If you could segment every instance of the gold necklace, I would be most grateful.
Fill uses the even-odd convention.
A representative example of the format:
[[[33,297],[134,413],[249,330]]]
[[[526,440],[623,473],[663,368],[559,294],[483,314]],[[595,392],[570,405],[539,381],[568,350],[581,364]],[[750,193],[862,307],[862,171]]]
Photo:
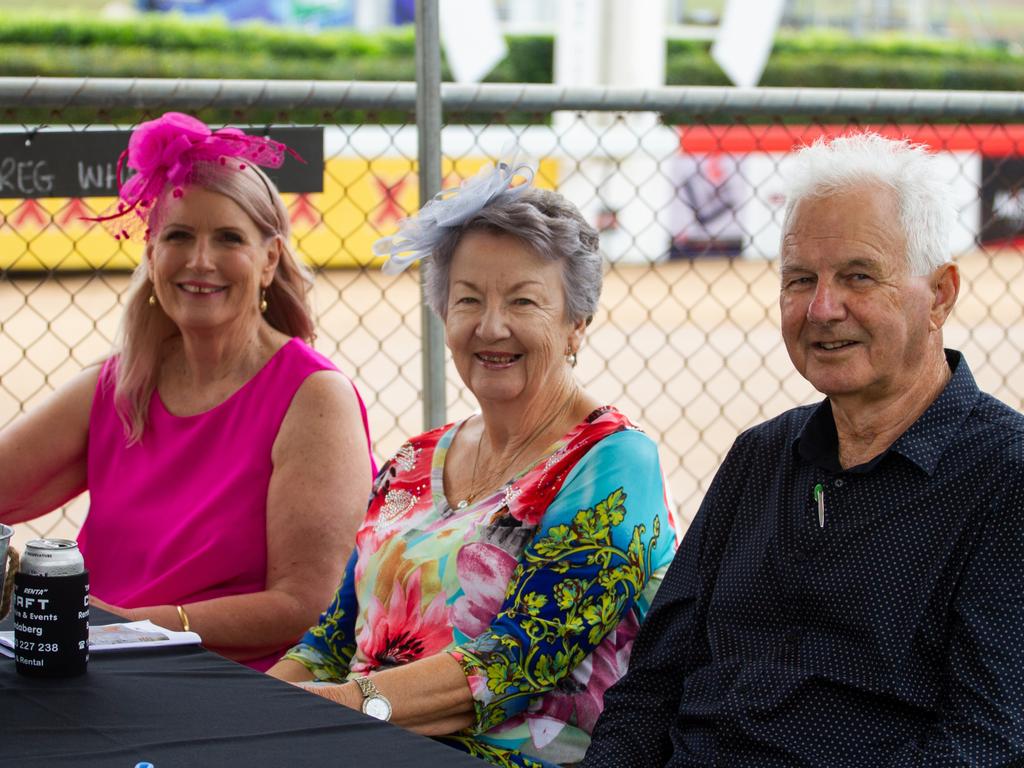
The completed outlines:
[[[477,489],[477,473],[482,443],[484,434],[482,429],[477,444],[469,493],[456,504],[456,509],[462,510],[474,502],[477,498],[494,485],[492,478],[497,477],[500,481],[514,467],[517,461],[531,445],[569,411],[577,396],[575,391],[555,413],[530,435],[508,462],[496,473],[489,473]]]
[[[473,485],[475,481],[481,449],[483,433],[481,431],[481,435],[478,441],[475,454],[471,484],[471,493],[457,503],[456,508],[460,510],[466,508],[475,499],[479,492],[475,493],[472,492]]]

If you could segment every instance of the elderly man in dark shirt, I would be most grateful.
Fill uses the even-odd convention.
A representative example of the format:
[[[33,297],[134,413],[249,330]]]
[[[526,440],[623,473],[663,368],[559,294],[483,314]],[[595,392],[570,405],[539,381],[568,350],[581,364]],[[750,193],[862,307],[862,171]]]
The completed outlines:
[[[783,227],[780,300],[783,337],[794,365],[827,399],[816,405],[797,408],[742,434],[733,446],[698,511],[633,648],[629,672],[609,693],[584,764],[588,768],[679,766],[802,766],[857,767],[1024,766],[1024,416],[979,390],[964,358],[943,346],[942,329],[959,292],[958,270],[948,257],[948,227],[955,218],[940,168],[924,148],[859,133],[803,150],[788,169],[792,188]]]

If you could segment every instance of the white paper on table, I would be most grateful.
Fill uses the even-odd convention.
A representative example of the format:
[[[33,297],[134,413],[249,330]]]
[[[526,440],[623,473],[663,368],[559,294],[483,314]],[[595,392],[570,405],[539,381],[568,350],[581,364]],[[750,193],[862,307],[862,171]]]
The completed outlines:
[[[89,653],[101,653],[114,651],[200,644],[202,639],[196,632],[173,631],[159,626],[147,620],[133,622],[91,626],[89,630]],[[0,655],[14,657],[14,631],[2,631],[0,635]]]

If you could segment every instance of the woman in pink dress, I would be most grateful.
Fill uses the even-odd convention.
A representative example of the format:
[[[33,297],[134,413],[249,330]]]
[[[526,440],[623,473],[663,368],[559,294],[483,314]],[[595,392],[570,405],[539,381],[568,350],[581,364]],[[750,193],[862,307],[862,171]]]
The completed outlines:
[[[309,345],[315,332],[306,297],[311,278],[290,249],[290,219],[274,185],[257,166],[278,167],[288,149],[275,141],[229,129],[214,131],[188,115],[170,113],[135,128],[123,158],[136,173],[121,186],[118,210],[101,220],[124,238],[141,233],[146,249],[127,295],[117,351],[108,360],[85,369],[40,406],[0,431],[0,521],[17,524],[43,515],[88,489],[91,506],[78,538],[90,574],[92,603],[130,620],[149,619],[164,627],[197,631],[208,648],[263,670],[316,619],[337,583],[365,507],[373,469],[364,407],[352,383]]]

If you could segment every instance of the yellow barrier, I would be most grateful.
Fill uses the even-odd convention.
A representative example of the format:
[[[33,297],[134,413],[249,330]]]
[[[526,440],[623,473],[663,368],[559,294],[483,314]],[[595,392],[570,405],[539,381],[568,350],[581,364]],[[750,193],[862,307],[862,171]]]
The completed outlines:
[[[307,263],[315,267],[356,267],[378,264],[371,251],[372,242],[395,231],[398,220],[418,208],[418,182],[413,161],[399,157],[363,158],[341,157],[325,161],[323,193],[283,195],[292,220],[294,242]],[[94,216],[107,210],[115,201],[110,198],[47,198],[31,200],[0,199],[0,269],[15,272],[57,270],[65,271],[132,270],[138,263],[143,249],[140,243],[118,241],[100,225],[83,220],[82,216]],[[443,187],[450,188],[492,162],[481,156],[442,161]],[[558,161],[550,158],[541,160],[535,185],[551,189],[558,177]]]

